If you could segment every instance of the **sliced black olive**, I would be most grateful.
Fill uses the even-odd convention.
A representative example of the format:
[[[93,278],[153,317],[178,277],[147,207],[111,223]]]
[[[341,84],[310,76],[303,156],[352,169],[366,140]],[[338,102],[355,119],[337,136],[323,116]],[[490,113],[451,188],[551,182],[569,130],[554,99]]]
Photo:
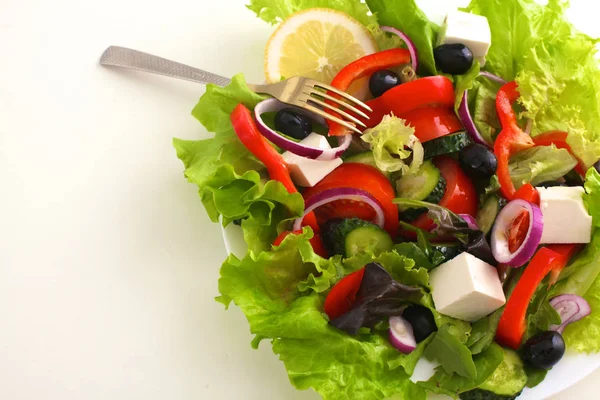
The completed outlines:
[[[384,94],[388,90],[392,88],[401,84],[400,78],[397,74],[392,71],[388,70],[381,70],[376,72],[370,77],[369,82],[369,88],[371,93],[374,97],[378,97]]]
[[[437,65],[443,72],[454,75],[461,75],[466,73],[472,66],[474,58],[473,54],[469,48],[463,44],[458,43],[456,44],[444,44],[439,46],[434,49],[434,57]]]
[[[277,112],[274,121],[275,129],[280,132],[295,139],[302,140],[312,133],[312,121],[307,117],[296,112],[292,109],[285,108]]]
[[[418,305],[412,305],[403,310],[402,317],[406,319],[412,326],[416,342],[418,343],[424,340],[437,330],[437,326],[434,319],[432,312],[426,307]]]
[[[459,163],[462,169],[467,175],[473,179],[482,179],[489,178],[496,173],[497,165],[497,159],[493,152],[485,146],[481,144],[476,143],[467,146],[459,151]]]
[[[534,367],[545,369],[550,369],[557,363],[558,363],[565,353],[565,343],[561,335],[555,331],[546,331],[530,337],[523,346],[522,351],[522,356],[524,361]]]

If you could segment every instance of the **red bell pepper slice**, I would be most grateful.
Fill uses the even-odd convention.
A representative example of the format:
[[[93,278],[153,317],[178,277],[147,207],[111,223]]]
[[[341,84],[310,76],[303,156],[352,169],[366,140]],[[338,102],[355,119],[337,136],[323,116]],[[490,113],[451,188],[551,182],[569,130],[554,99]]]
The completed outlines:
[[[536,188],[531,185],[532,184],[527,183],[522,186],[516,191],[515,195],[515,199],[521,199],[537,205],[539,206],[540,202],[540,198],[539,193]]]
[[[501,186],[500,190],[503,196],[509,200],[514,200],[516,191],[511,179],[509,169],[509,161],[511,156],[515,153],[534,146],[534,143],[530,136],[521,130],[517,123],[516,114],[512,105],[518,98],[517,83],[513,81],[506,84],[499,90],[496,99],[496,104],[497,112],[502,128],[494,144],[494,152],[498,160],[497,175]]]
[[[331,83],[332,86],[342,91],[347,91],[351,84],[358,79],[368,76],[379,70],[392,68],[401,65],[410,63],[410,53],[405,49],[390,49],[365,56],[349,64],[341,70],[335,77]],[[329,131],[329,136],[339,136],[348,134],[348,129],[334,122],[328,121]],[[328,100],[329,104],[334,105],[336,104]],[[331,111],[327,111],[333,115],[336,114]],[[337,95],[330,93],[333,97]]]
[[[578,163],[574,170],[582,176],[585,176],[585,166],[581,160],[575,155],[570,146],[567,142],[568,133],[564,131],[549,131],[532,138],[536,146],[547,146],[554,145],[558,148],[562,149],[566,149],[571,155],[577,159]]]
[[[298,191],[291,178],[287,165],[280,154],[276,151],[260,133],[252,117],[249,109],[242,104],[238,104],[230,115],[230,119],[237,136],[247,149],[265,165],[271,179],[276,180],[282,183],[289,193],[297,193]],[[309,213],[304,217],[303,224],[312,228],[315,233],[320,232],[314,213]]]
[[[312,238],[309,241],[315,253],[320,256],[324,258],[328,258],[329,256],[324,246],[321,238],[319,234],[314,233]],[[279,246],[286,237],[291,234],[301,234],[303,230],[296,230],[294,231],[285,231],[280,234],[271,245],[275,246]]]
[[[509,347],[516,350],[520,347],[524,335],[526,330],[526,316],[528,307],[533,296],[536,290],[548,273],[558,274],[566,265],[571,257],[579,250],[580,246],[575,244],[566,244],[564,245],[551,245],[539,249],[529,263],[510,296],[499,322],[496,334],[496,341],[502,345]]]

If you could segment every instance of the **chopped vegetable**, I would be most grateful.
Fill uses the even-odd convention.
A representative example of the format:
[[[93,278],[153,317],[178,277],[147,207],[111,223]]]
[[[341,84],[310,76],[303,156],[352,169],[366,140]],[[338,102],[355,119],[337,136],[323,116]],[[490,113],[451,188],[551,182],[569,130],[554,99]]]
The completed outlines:
[[[349,134],[339,138],[339,146],[331,149],[324,149],[316,147],[310,147],[289,139],[270,128],[262,119],[261,114],[268,112],[280,112],[283,110],[289,110],[290,106],[280,102],[274,98],[270,98],[259,103],[254,110],[254,115],[258,129],[263,136],[268,140],[283,149],[300,156],[318,160],[332,160],[339,157],[350,145],[353,136]],[[299,115],[312,118],[317,118],[308,112],[298,108],[293,110]],[[298,139],[303,139],[303,137],[295,137]],[[307,128],[302,128],[303,133]],[[325,121],[320,119],[321,124]],[[306,136],[312,132],[311,130]],[[291,112],[285,111],[289,114]],[[277,117],[275,121],[277,123]]]
[[[551,245],[540,249],[531,260],[517,284],[506,305],[498,326],[496,334],[496,340],[501,344],[517,350],[520,346],[526,329],[525,322],[528,305],[537,288],[544,278],[552,271],[558,271],[562,270],[574,253],[578,250],[578,246],[574,245]]]
[[[509,164],[510,157],[517,152],[534,146],[532,139],[519,128],[517,124],[516,115],[512,105],[519,97],[517,90],[517,86],[515,82],[509,82],[499,90],[496,100],[496,105],[498,116],[502,126],[502,130],[498,136],[494,144],[494,149],[498,162],[498,176],[503,196],[509,200],[513,200],[516,190],[510,177]]]
[[[390,275],[380,264],[371,263],[364,267],[364,274],[351,309],[345,313],[331,320],[330,324],[341,330],[345,331],[352,335],[356,335],[361,327],[373,328],[379,322],[387,317],[399,315],[406,304],[410,302],[418,302],[422,296],[420,288],[407,286],[397,282]]]
[[[386,115],[376,127],[367,129],[361,137],[363,141],[369,144],[373,153],[377,166],[381,171],[388,172],[400,171],[404,173],[417,171],[423,161],[423,146],[415,135],[412,127],[408,126],[404,120],[393,116]]]
[[[392,316],[389,319],[390,330],[389,328],[389,339],[391,344],[402,353],[408,354],[415,350],[417,343],[415,339],[412,326],[408,321],[401,316]]]
[[[562,358],[565,352],[565,343],[560,333],[553,331],[546,331],[529,338],[523,346],[522,352],[524,361],[531,366],[542,369],[550,369]]]
[[[589,304],[585,299],[580,296],[569,294],[565,294],[554,297],[550,300],[550,304],[559,314],[561,318],[561,325],[551,325],[550,330],[556,331],[561,335],[568,324],[576,322],[587,316],[592,312]]]
[[[500,212],[493,227],[491,237],[491,246],[494,257],[498,262],[514,267],[519,267],[528,262],[536,251],[541,239],[544,225],[541,211],[538,206],[523,200],[517,199],[508,203]]]

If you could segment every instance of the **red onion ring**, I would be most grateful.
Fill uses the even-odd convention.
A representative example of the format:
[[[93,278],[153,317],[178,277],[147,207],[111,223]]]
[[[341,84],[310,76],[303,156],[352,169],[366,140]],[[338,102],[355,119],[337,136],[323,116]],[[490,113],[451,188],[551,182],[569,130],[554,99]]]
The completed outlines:
[[[397,35],[405,44],[410,54],[411,60],[411,66],[416,73],[418,65],[418,55],[416,47],[409,37],[398,29],[388,26],[379,26],[382,31],[391,33]]]
[[[591,313],[591,308],[588,302],[583,297],[572,294],[565,294],[554,297],[550,300],[550,304],[557,312],[561,318],[561,325],[551,325],[550,329],[562,334],[566,326],[571,323],[578,321],[587,316]]]
[[[479,228],[475,218],[469,214],[458,214],[467,224],[469,228],[475,230],[479,230]]]
[[[468,105],[468,90],[465,90],[463,94],[460,106],[458,110],[458,116],[463,125],[474,141],[478,143],[486,146],[492,148],[493,146],[486,141],[481,134],[477,128],[471,115]],[[485,71],[481,71],[479,75],[501,84],[505,84],[508,82],[500,77]]]
[[[543,225],[543,219],[541,210],[537,205],[520,199],[516,199],[509,202],[500,212],[497,217],[492,230],[491,239],[491,247],[494,258],[500,263],[506,264],[512,267],[519,267],[528,262],[535,253],[542,237]],[[523,210],[527,211],[529,216],[529,229],[523,241],[517,250],[513,254],[509,250],[506,232],[514,220]]]
[[[324,119],[318,117],[314,114],[300,108],[283,103],[273,98],[269,98],[259,103],[254,109],[254,113],[258,129],[265,138],[279,147],[296,155],[307,158],[324,161],[334,160],[347,150],[352,140],[352,135],[348,134],[338,138],[338,147],[328,149],[324,149],[307,146],[289,139],[280,134],[268,127],[262,119],[261,114],[268,112],[276,112],[285,108],[292,108],[298,113],[314,119],[326,126]]]
[[[331,189],[325,190],[307,199],[306,202],[303,216],[294,221],[293,230],[300,230],[304,216],[322,205],[338,200],[352,200],[367,203],[376,213],[375,223],[382,228],[384,227],[385,217],[381,204],[371,195],[367,192],[362,190],[351,188],[335,188]]]
[[[389,340],[393,347],[405,354],[408,354],[415,350],[417,345],[412,326],[406,319],[400,316],[394,316],[389,318]]]

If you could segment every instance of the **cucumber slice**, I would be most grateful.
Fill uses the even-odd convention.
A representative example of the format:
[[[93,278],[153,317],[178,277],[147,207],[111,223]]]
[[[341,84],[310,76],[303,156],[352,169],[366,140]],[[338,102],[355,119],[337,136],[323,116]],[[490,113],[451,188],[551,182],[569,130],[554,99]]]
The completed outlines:
[[[326,229],[321,232],[323,241],[330,252],[334,254],[339,254],[345,257],[349,257],[362,252],[372,252],[377,255],[382,252],[391,250],[393,245],[393,241],[388,233],[375,224],[356,218],[337,220],[330,224],[326,223]]]
[[[463,131],[460,132],[440,137],[429,141],[423,144],[424,152],[424,158],[429,159],[441,155],[449,154],[457,152],[472,143],[472,139],[467,132]]]
[[[373,224],[359,227],[349,232],[345,238],[345,256],[350,257],[359,253],[366,252],[371,252],[377,255],[383,252],[392,250],[393,245],[393,241],[388,233],[376,225]]]
[[[375,158],[372,151],[364,151],[366,152],[359,153],[351,156],[345,159],[343,163],[359,163],[372,166],[378,169],[377,165],[375,161]],[[381,171],[386,177],[390,178],[391,172]]]
[[[425,161],[416,173],[404,174],[396,183],[396,190],[398,197],[405,198],[416,200],[423,200],[429,196],[434,190],[442,178],[439,170],[435,167],[431,161]]]
[[[486,235],[490,232],[492,228],[496,218],[500,210],[500,202],[499,198],[495,195],[490,195],[484,202],[482,206],[478,212],[476,218],[477,223],[481,231]]]
[[[396,189],[398,197],[424,201],[437,204],[441,201],[446,189],[446,181],[441,175],[439,170],[435,167],[431,161],[425,161],[416,173],[412,174],[406,174],[396,182]],[[422,208],[416,208],[407,209],[399,208],[402,213],[402,219],[409,222],[414,220],[428,210]]]

